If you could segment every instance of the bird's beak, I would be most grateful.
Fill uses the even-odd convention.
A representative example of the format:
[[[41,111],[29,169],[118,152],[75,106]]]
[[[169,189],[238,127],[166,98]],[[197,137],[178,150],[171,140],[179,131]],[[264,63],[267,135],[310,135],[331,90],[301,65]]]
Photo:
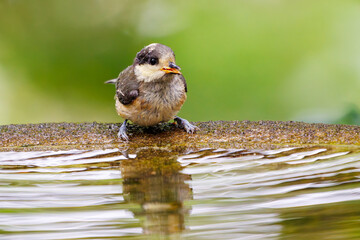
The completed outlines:
[[[169,66],[167,67],[162,67],[164,68],[160,69],[166,73],[170,73],[181,74],[180,70],[182,69],[174,63],[173,62],[169,62]]]

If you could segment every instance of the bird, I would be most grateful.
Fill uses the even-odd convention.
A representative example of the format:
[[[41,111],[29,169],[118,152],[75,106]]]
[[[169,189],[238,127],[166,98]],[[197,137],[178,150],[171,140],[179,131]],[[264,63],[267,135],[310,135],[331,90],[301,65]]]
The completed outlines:
[[[115,98],[115,107],[118,115],[125,119],[120,128],[118,133],[118,137],[128,142],[127,125],[128,121],[140,126],[153,126],[159,123],[167,122],[173,119],[179,127],[184,129],[188,133],[195,133],[199,128],[185,119],[178,117],[177,114],[187,98],[187,84],[185,79],[180,71],[181,69],[175,62],[175,55],[172,49],[165,45],[158,43],[153,43],[146,46],[137,53],[133,63],[121,72],[117,78],[106,81],[107,84],[115,84],[116,91]]]

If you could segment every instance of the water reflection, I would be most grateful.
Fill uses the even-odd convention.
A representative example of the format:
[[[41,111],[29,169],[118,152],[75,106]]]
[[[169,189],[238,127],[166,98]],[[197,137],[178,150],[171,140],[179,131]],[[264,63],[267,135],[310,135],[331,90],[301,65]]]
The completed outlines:
[[[184,200],[191,200],[191,189],[185,181],[190,180],[190,175],[181,173],[180,170],[183,168],[177,160],[177,156],[168,150],[151,148],[137,150],[135,159],[128,159],[121,162],[121,169],[123,180],[123,193],[126,202],[140,204],[141,208],[138,210],[133,210],[134,214],[137,218],[141,219],[143,228],[145,234],[157,234],[166,235],[178,233],[185,229],[184,219],[189,212],[190,207],[184,207]]]
[[[311,238],[314,239],[360,239],[360,234],[358,230],[360,217],[360,201],[352,201],[345,204],[334,203],[336,204],[319,205],[310,207],[290,208],[281,210],[279,215],[282,220],[280,223],[282,227],[282,231],[281,235],[286,239],[305,239]]]
[[[196,239],[303,239],[311,237],[315,239],[360,239],[360,235],[357,227],[360,220],[360,161],[359,149],[343,147],[314,147],[283,148],[274,150],[224,149],[203,149],[192,151],[188,149],[142,148],[125,152],[121,149],[56,151],[42,152],[12,152],[0,153],[0,240],[24,239],[37,240],[66,239],[149,239],[173,238]]]

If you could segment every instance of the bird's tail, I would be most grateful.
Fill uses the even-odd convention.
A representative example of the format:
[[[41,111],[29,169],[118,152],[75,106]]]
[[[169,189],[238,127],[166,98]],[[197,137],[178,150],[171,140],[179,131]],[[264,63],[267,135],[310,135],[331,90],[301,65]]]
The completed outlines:
[[[117,79],[112,79],[110,80],[109,80],[103,83],[108,84],[116,84]]]

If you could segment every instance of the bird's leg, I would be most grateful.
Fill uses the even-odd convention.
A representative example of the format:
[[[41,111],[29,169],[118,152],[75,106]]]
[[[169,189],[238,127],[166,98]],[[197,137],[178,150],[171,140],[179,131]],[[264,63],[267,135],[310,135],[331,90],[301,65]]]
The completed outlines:
[[[125,119],[120,128],[118,133],[118,137],[122,139],[122,140],[129,141],[129,138],[126,132],[127,132],[127,130],[126,125],[128,120],[126,119]]]
[[[187,133],[193,133],[197,130],[198,130],[200,129],[196,126],[191,124],[188,120],[181,118],[177,116],[175,116],[174,121],[176,121],[178,125],[180,128],[184,128]]]

